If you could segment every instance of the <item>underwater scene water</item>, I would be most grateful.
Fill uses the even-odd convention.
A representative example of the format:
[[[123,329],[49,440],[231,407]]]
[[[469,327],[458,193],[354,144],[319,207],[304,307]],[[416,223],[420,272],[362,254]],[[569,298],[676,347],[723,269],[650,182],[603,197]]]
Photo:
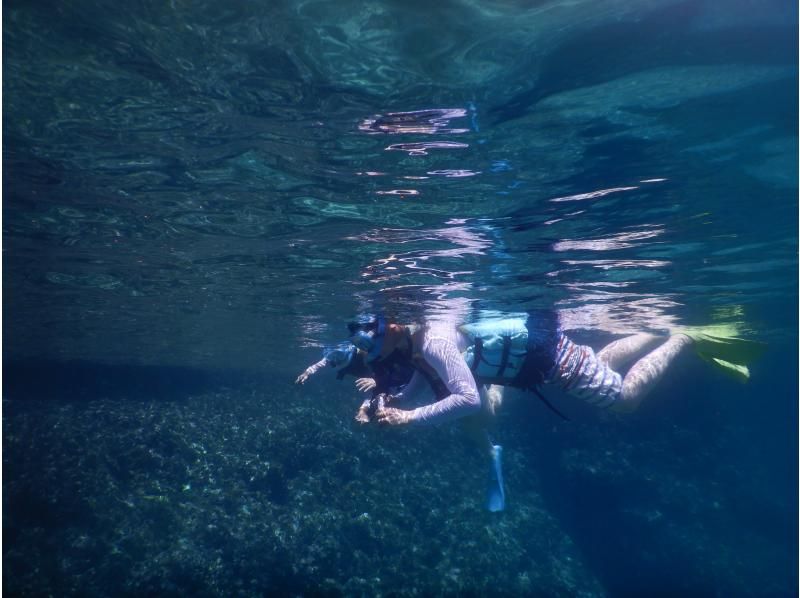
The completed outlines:
[[[82,0],[49,3],[23,0],[6,4],[3,19],[3,590],[10,596],[196,595],[201,596],[653,595],[796,596],[798,585],[798,308],[798,20],[796,3],[774,0],[442,1],[117,2]],[[765,346],[745,384],[688,351],[635,413],[622,417],[543,386],[542,394],[570,420],[565,422],[532,394],[509,389],[490,432],[503,449],[506,507],[501,513],[485,509],[489,464],[458,423],[401,428],[357,424],[353,418],[363,394],[327,368],[297,386],[294,379],[329,346],[348,338],[346,323],[362,313],[380,313],[402,323],[449,317],[472,323],[491,313],[516,314],[544,308],[560,313],[572,339],[596,348],[635,331],[665,334],[679,326],[738,325],[738,336]]]

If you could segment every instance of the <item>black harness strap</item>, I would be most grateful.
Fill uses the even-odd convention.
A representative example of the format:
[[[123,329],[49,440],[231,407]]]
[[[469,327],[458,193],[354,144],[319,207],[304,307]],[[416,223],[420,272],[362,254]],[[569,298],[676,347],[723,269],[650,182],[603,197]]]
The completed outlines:
[[[503,336],[503,345],[501,359],[501,363],[497,372],[496,375],[497,378],[501,378],[508,365],[509,357],[511,346],[511,336]]]
[[[540,400],[544,402],[545,405],[565,421],[571,421],[564,415],[544,397],[536,387],[529,388],[535,393]]]
[[[471,368],[473,375],[475,375],[480,363],[483,358],[483,340],[480,338],[476,338],[474,345],[474,349],[473,362]]]

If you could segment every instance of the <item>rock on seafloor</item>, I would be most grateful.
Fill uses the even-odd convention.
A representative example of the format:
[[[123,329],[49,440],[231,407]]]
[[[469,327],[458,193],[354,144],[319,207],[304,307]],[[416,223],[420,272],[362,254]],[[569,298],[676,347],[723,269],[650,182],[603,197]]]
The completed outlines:
[[[256,389],[236,389],[168,401],[105,399],[77,402],[6,400],[4,407],[4,589],[13,594],[195,593],[201,595],[253,594],[258,592],[393,595],[472,592],[516,594],[542,590],[565,594],[602,594],[597,580],[582,563],[576,547],[544,505],[534,483],[525,479],[525,459],[513,452],[506,465],[513,504],[500,516],[484,511],[485,466],[458,426],[396,431],[354,425],[350,404],[329,402],[288,390],[281,401]]]

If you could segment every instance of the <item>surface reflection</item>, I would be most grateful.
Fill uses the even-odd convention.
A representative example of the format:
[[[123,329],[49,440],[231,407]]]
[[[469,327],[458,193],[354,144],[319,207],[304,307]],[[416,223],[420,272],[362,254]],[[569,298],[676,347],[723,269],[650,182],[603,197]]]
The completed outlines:
[[[641,282],[660,279],[674,261],[639,255],[641,251],[662,243],[668,227],[661,223],[626,222],[615,228],[612,220],[604,220],[604,226],[596,226],[596,211],[604,218],[612,203],[597,200],[636,197],[640,190],[668,180],[664,177],[637,177],[634,182],[588,190],[574,189],[556,196],[532,198],[521,212],[493,219],[451,219],[444,227],[376,228],[349,238],[374,255],[359,273],[359,299],[362,305],[400,306],[428,319],[435,312],[452,320],[453,306],[490,305],[503,312],[553,307],[563,313],[563,325],[570,329],[589,329],[622,334],[638,330],[665,330],[674,325],[674,313],[683,305],[671,293],[658,293]],[[384,188],[373,192],[389,200],[427,194],[427,187],[406,188],[401,181],[464,179],[478,176],[484,171],[494,176],[512,169],[507,160],[491,156],[485,164],[454,164],[475,141],[444,139],[420,139],[432,135],[477,133],[477,126],[458,128],[451,121],[471,116],[475,125],[474,108],[440,108],[378,114],[359,122],[359,133],[420,136],[384,146],[384,152],[402,152],[412,157],[426,158],[434,152],[449,162],[432,168],[426,159],[419,162],[427,167],[417,172],[394,173],[383,164],[356,173],[363,176],[391,176],[398,188]],[[527,237],[522,245],[507,236],[519,232]],[[598,252],[625,252],[601,259],[592,257]],[[540,225],[547,225],[551,238],[535,232]],[[473,319],[477,312],[465,307],[462,316]]]
[[[394,189],[392,190],[379,190],[375,191],[376,194],[381,195],[386,195],[409,196],[418,195],[421,193],[417,190],[413,189]]]
[[[414,229],[374,229],[349,239],[362,245],[376,245],[384,248],[361,272],[361,282],[369,284],[369,288],[358,294],[362,305],[373,309],[376,303],[391,311],[405,314],[413,318],[423,317],[428,320],[467,321],[473,304],[478,296],[474,284],[481,279],[480,273],[488,258],[497,248],[492,234],[493,228],[486,223],[452,219],[443,227],[422,230]]]
[[[480,171],[474,171],[466,169],[444,169],[442,170],[438,170],[428,171],[427,174],[437,176],[443,176],[447,178],[456,178],[471,177],[480,174]]]
[[[554,198],[553,198],[548,201],[555,202],[580,201],[599,198],[610,194],[635,190],[640,187],[634,186],[629,186],[627,187],[619,187],[607,189],[603,189],[590,192]]]
[[[631,259],[629,260],[563,260],[563,263],[570,265],[585,265],[604,270],[609,270],[621,268],[662,268],[671,265],[671,262],[662,260],[643,260]]]
[[[565,239],[555,242],[552,247],[554,251],[586,250],[595,251],[605,251],[634,248],[640,245],[639,241],[643,241],[655,238],[665,233],[664,228],[658,228],[647,228],[642,230],[613,234],[606,237],[593,239]],[[644,225],[647,227],[651,225]]]
[[[446,141],[440,142],[418,142],[391,144],[385,148],[388,151],[400,151],[407,152],[409,156],[420,156],[427,155],[429,150],[436,149],[462,149],[470,147],[465,143]]]
[[[363,119],[358,126],[358,132],[370,135],[419,135],[424,136],[445,134],[456,135],[477,131],[477,123],[474,105],[469,108],[435,108],[379,114]],[[432,150],[445,154],[451,150],[463,150],[470,147],[469,143],[449,140],[435,141],[410,140],[397,143],[391,143],[382,149],[387,152],[402,152],[411,157],[422,157],[429,156]],[[481,172],[458,165],[457,167],[439,168],[409,173],[396,173],[395,177],[406,180],[424,180],[434,177],[448,179],[458,179],[476,176]],[[416,190],[391,189],[375,191],[377,195],[395,195],[404,196],[421,194]],[[451,120],[464,118],[470,115],[470,128],[451,125]],[[356,175],[377,176],[390,174],[384,171],[375,170],[356,172]]]
[[[560,302],[556,305],[564,330],[582,330],[601,331],[612,334],[626,335],[642,332],[662,333],[675,328],[682,323],[674,311],[683,305],[672,296],[600,291],[596,289],[586,292],[582,292],[588,285],[568,285],[572,294],[569,301]]]
[[[427,230],[395,229],[381,229],[369,231],[352,239],[360,242],[377,243],[396,246],[421,245],[421,248],[402,251],[392,251],[388,256],[377,259],[362,271],[362,277],[374,283],[382,283],[387,281],[400,279],[409,274],[426,274],[442,280],[448,280],[460,277],[468,277],[475,273],[475,269],[466,268],[463,262],[468,256],[476,258],[486,254],[492,243],[481,231],[462,224]],[[440,246],[443,242],[447,247],[431,247],[432,243]]]
[[[437,134],[441,133],[458,134],[469,132],[468,128],[451,127],[449,120],[456,118],[461,118],[467,116],[467,110],[460,108],[446,108],[440,109],[434,108],[414,111],[400,112],[390,112],[384,115],[379,114],[367,119],[363,120],[359,126],[360,131],[368,133],[391,134]]]

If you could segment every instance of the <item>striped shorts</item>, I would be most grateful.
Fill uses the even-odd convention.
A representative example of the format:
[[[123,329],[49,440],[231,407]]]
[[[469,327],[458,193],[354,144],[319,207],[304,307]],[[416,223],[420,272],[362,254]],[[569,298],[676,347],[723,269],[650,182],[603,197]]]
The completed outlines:
[[[590,347],[576,344],[562,334],[559,339],[554,367],[546,378],[547,383],[557,384],[570,394],[582,399],[591,404],[605,408],[610,406],[619,400],[622,388],[622,376],[600,361]]]

